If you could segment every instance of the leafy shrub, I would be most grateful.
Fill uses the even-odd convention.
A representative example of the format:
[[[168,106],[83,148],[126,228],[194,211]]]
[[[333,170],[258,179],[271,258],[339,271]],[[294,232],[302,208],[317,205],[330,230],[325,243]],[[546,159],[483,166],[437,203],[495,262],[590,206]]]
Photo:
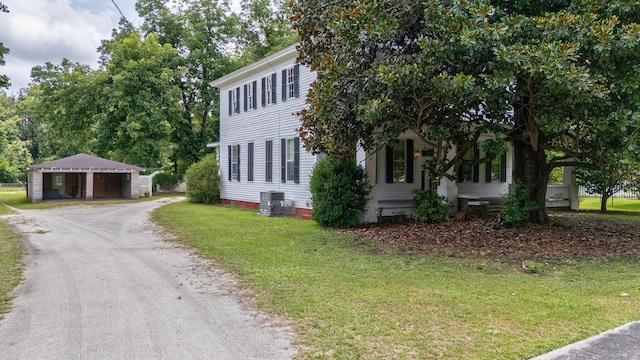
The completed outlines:
[[[503,209],[502,209],[501,214],[502,218],[508,223],[516,227],[521,225],[529,217],[529,213],[537,209],[536,203],[528,201],[528,192],[525,186],[521,183],[515,182],[511,187],[509,193],[503,195],[502,200]]]
[[[438,195],[437,191],[430,189],[426,190],[416,189],[413,191],[414,205],[415,207],[413,217],[416,220],[422,222],[441,222],[449,219],[449,210],[451,206],[446,197]]]
[[[190,202],[205,203],[216,203],[220,201],[220,196],[219,185],[220,181],[218,171],[218,165],[214,155],[210,154],[197,163],[192,164],[187,170],[185,175],[186,179],[187,195]]]
[[[366,211],[367,197],[371,189],[365,170],[352,159],[337,159],[327,157],[318,162],[314,168],[310,181],[311,200],[313,207],[313,219],[321,225],[329,227],[343,227],[354,226],[359,223],[360,215]]]
[[[161,173],[155,175],[153,179],[154,186],[159,185],[161,189],[166,190],[173,190],[181,182],[184,177],[184,174],[174,174],[165,172]]]

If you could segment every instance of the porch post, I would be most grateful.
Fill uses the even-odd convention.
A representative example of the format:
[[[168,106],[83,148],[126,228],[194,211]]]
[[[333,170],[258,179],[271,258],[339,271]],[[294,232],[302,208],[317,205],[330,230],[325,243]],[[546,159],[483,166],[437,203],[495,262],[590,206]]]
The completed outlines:
[[[377,153],[367,154],[363,149],[359,149],[356,155],[357,163],[363,167],[367,174],[369,182],[372,186],[370,194],[366,212],[362,215],[361,220],[362,223],[377,223],[378,221],[377,215],[378,203],[376,173]]]
[[[570,209],[573,211],[579,211],[579,188],[576,182],[576,176],[574,172],[575,167],[571,166],[564,167],[563,183],[568,187],[570,203]]]
[[[93,199],[94,181],[94,174],[91,170],[86,173],[86,181],[85,198],[88,199]]]

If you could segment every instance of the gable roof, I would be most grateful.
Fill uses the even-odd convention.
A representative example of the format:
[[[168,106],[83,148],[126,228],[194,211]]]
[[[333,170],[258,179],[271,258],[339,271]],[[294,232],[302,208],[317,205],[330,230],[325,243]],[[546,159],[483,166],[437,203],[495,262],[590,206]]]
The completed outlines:
[[[260,72],[268,69],[272,69],[280,63],[287,62],[293,62],[296,60],[298,53],[297,54],[296,44],[289,46],[270,55],[257,61],[243,67],[220,78],[214,80],[209,84],[217,88],[221,88],[244,78],[250,76],[254,73]]]
[[[82,153],[75,155],[71,156],[49,162],[29,166],[26,170],[37,169],[77,169],[96,170],[96,169],[108,171],[143,171],[144,169],[137,166],[127,164],[102,158]]]

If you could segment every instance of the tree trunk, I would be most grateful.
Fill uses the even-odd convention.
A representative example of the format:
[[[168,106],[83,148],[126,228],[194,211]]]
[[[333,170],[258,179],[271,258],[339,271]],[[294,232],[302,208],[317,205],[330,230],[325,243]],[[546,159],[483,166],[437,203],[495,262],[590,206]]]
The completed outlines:
[[[601,212],[605,212],[607,209],[607,202],[609,198],[608,194],[602,194],[601,199],[601,205],[600,210]]]
[[[548,216],[546,206],[546,194],[550,171],[546,161],[546,155],[543,149],[534,150],[530,144],[520,140],[513,141],[513,151],[514,155],[513,166],[513,183],[520,182],[527,188],[528,201],[535,203],[537,207],[534,211],[530,212],[529,221],[533,223],[544,224],[548,222]]]

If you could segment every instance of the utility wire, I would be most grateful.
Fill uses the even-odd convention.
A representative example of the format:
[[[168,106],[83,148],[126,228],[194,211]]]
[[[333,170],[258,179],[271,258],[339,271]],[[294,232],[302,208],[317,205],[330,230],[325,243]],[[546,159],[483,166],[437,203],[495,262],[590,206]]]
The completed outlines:
[[[117,4],[116,4],[115,0],[111,0],[111,1],[114,5],[120,14],[122,18],[123,18],[128,22],[129,22],[126,18],[124,14],[122,12]]]

